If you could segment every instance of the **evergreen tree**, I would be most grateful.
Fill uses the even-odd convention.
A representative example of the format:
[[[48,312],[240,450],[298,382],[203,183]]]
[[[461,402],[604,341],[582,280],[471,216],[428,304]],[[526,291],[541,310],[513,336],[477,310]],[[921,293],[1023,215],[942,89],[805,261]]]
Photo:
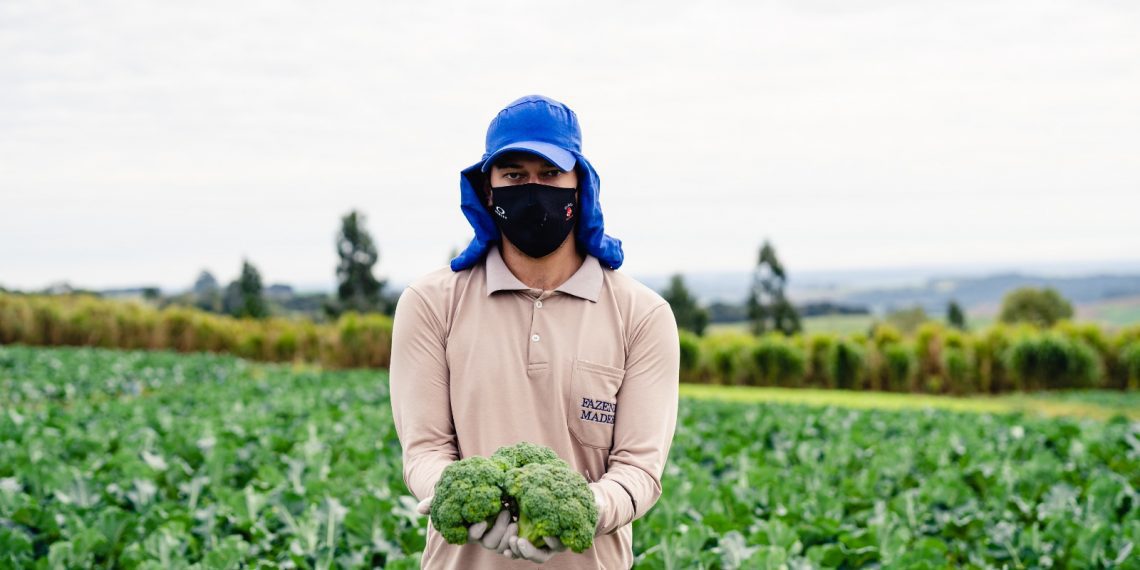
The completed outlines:
[[[239,279],[228,284],[224,298],[224,307],[227,313],[239,318],[243,317],[262,318],[268,316],[268,308],[263,293],[263,289],[259,272],[248,260],[243,259],[242,271]]]
[[[208,270],[202,269],[192,288],[193,292],[197,294],[204,294],[219,290],[219,285],[215,277]]]
[[[747,301],[749,317],[753,334],[760,335],[770,331],[779,331],[786,335],[794,334],[802,330],[798,312],[785,296],[784,289],[787,280],[784,269],[778,259],[774,247],[765,239],[760,249],[757,265],[754,271],[752,284]]]
[[[951,326],[960,330],[966,330],[966,325],[965,316],[963,311],[956,301],[952,300],[948,303],[947,316],[947,321]]]
[[[243,311],[243,301],[241,295],[239,280],[235,280],[228,283],[222,295],[222,306],[223,312],[232,316],[236,316]]]
[[[689,330],[698,335],[702,335],[709,321],[709,312],[698,305],[697,301],[689,292],[680,273],[671,277],[669,286],[662,294],[663,298],[668,301],[675,316],[678,327]]]
[[[385,282],[374,277],[373,268],[378,260],[378,251],[371,236],[366,229],[364,215],[354,210],[342,218],[341,228],[336,239],[339,262],[336,272],[338,281],[337,296],[336,302],[326,307],[329,312],[337,314],[349,310],[360,312],[388,312],[389,306],[382,294]]]
[[[222,292],[218,282],[214,276],[207,270],[202,270],[195,282],[192,288],[192,302],[195,307],[208,311],[215,312],[221,312],[223,309],[223,303]]]

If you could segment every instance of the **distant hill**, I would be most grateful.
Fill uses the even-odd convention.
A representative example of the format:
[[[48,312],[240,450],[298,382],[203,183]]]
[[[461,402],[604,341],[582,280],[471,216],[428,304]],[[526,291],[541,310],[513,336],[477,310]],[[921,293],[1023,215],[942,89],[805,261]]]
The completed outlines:
[[[1074,304],[1079,318],[1117,323],[1140,322],[1140,265],[1139,261],[1078,262],[1022,265],[1022,270],[1014,271],[1000,267],[947,266],[852,270],[818,270],[790,272],[788,295],[797,306],[814,314],[827,305],[840,306],[842,313],[864,308],[877,316],[892,309],[921,305],[929,315],[944,315],[948,301],[954,299],[972,316],[987,316],[996,314],[1005,293],[1020,286],[1053,287]],[[728,313],[744,301],[751,279],[749,271],[684,272],[685,284],[706,305],[719,302]],[[318,281],[291,286],[278,283],[267,288],[267,296],[284,299],[303,298],[306,309],[318,298],[333,291]],[[666,289],[669,275],[632,276],[658,292]],[[142,297],[145,287],[103,290],[104,295],[114,297]],[[406,284],[390,280],[384,292],[395,298]]]
[[[867,305],[874,313],[879,314],[897,308],[920,305],[930,314],[941,314],[950,300],[956,300],[965,310],[977,313],[995,313],[1005,293],[1020,287],[1053,287],[1076,306],[1140,295],[1140,275],[1093,275],[1081,277],[1047,277],[1009,273],[976,278],[931,278],[922,287],[888,288],[877,288],[845,294],[839,299],[846,303]]]
[[[1010,290],[1023,286],[1053,287],[1078,307],[1078,314],[1099,315],[1110,314],[1125,318],[1133,313],[1140,302],[1140,271],[1130,264],[1128,273],[1092,272],[1081,275],[1053,275],[1011,271],[997,271],[983,275],[948,275],[929,272],[924,275],[918,270],[843,272],[807,272],[803,275],[790,275],[788,296],[799,306],[828,301],[848,306],[863,306],[879,316],[892,309],[920,305],[931,315],[944,315],[948,301],[954,299],[969,313],[977,315],[995,314],[1003,296]],[[739,303],[744,299],[751,277],[748,272],[709,272],[684,275],[687,286],[706,304],[716,301]],[[638,277],[642,282],[659,291],[666,286],[668,277]]]

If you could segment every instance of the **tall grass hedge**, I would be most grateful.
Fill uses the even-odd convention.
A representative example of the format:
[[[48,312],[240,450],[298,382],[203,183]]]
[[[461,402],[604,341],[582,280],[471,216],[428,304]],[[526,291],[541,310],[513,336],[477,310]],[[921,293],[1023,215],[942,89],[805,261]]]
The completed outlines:
[[[1140,389],[1140,325],[1112,333],[1090,325],[1062,321],[1049,330],[1031,326],[998,324],[974,334],[947,328],[938,323],[925,323],[910,337],[887,326],[868,335],[839,336],[831,333],[815,333],[783,338],[774,333],[758,338],[733,332],[699,337],[682,331],[682,381],[699,383],[830,388],[961,395],[1076,388]]]
[[[0,344],[65,345],[134,349],[166,349],[184,352],[203,351],[235,354],[247,358],[266,361],[300,361],[315,362],[331,368],[364,367],[385,367],[389,364],[392,326],[391,318],[378,314],[344,313],[336,323],[316,324],[310,321],[279,318],[239,319],[184,307],[168,307],[160,310],[140,303],[107,300],[87,295],[47,296],[0,293]]]
[[[748,348],[747,356],[753,385],[796,387],[801,385],[805,369],[805,357],[803,351],[779,333],[769,333],[764,335]]]
[[[989,394],[1013,391],[1082,388],[1140,389],[1140,325],[1109,332],[1093,324],[1062,321],[1047,330],[1028,325],[997,324],[977,333],[967,333],[932,322],[922,324],[913,335],[905,335],[886,324],[866,333],[842,336],[824,332],[786,337],[774,332],[758,337],[742,333],[726,333],[701,337],[680,330],[680,369],[683,382],[734,385],[831,388],[946,394]],[[324,324],[281,318],[237,319],[188,308],[170,307],[160,310],[144,304],[106,300],[86,295],[50,296],[0,293],[0,344],[73,345],[116,348],[224,352],[256,360],[316,362],[328,367],[387,367],[390,359],[392,320],[384,315],[347,313],[334,323]]]

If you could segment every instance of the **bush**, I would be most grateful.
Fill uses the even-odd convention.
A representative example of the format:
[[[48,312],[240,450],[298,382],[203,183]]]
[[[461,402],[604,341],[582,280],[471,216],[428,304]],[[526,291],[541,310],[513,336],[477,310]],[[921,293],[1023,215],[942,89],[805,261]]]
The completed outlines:
[[[195,311],[177,307],[169,307],[161,311],[160,329],[164,335],[162,345],[183,352],[189,352],[196,349],[196,336],[193,331]]]
[[[1106,358],[1105,365],[1106,371],[1106,386],[1119,389],[1127,389],[1131,381],[1129,374],[1128,365],[1125,361],[1125,351],[1131,344],[1140,342],[1140,324],[1119,328],[1111,338],[1110,345],[1110,356]]]
[[[744,383],[743,373],[746,368],[745,358],[749,347],[754,343],[754,339],[751,335],[738,333],[724,333],[703,338],[703,351],[706,356],[706,374],[711,377],[713,383],[731,385]]]
[[[311,322],[274,318],[260,320],[236,319],[182,306],[170,306],[160,310],[144,304],[106,300],[85,294],[50,296],[0,293],[0,344],[21,343],[31,345],[67,345],[130,349],[169,349],[185,352],[198,351],[225,352],[252,359],[273,361],[310,360],[331,367],[387,367],[390,359],[391,317],[377,314],[345,314],[335,325],[318,325]]]
[[[65,339],[65,344],[110,348],[118,346],[120,342],[120,332],[115,324],[113,309],[105,304],[97,302],[90,298],[83,297],[73,305],[72,313],[67,318],[66,328],[70,329]]]
[[[31,321],[28,302],[24,302],[20,296],[0,294],[0,344],[9,344],[19,342],[25,342],[31,336],[28,326]]]
[[[919,327],[915,335],[915,351],[918,367],[918,385],[927,387],[930,383],[929,378],[942,375],[942,344],[944,328],[939,322],[926,322]],[[941,380],[939,380],[937,389],[931,390],[936,392],[941,390]]]
[[[896,392],[911,391],[917,391],[917,387],[913,383],[916,360],[913,347],[903,343],[893,343],[883,346],[882,351],[886,381],[885,389]]]
[[[1090,387],[1096,385],[1101,372],[1101,366],[1095,350],[1083,341],[1070,339],[1058,333],[1051,331],[1037,336],[1023,335],[1012,343],[1006,354],[1006,364],[1017,383],[1017,389],[1030,390]]]
[[[973,363],[970,353],[966,348],[957,346],[949,346],[942,351],[944,378],[950,391],[956,394],[968,394],[976,392],[973,370]]]
[[[1119,360],[1122,364],[1126,374],[1127,382],[1126,387],[1130,390],[1135,390],[1140,389],[1140,342],[1132,342],[1124,347],[1120,352]]]
[[[889,344],[900,343],[903,339],[903,334],[895,327],[886,323],[876,323],[872,328],[872,338],[876,346],[882,348]]]
[[[877,323],[869,329],[867,336],[860,335],[848,337],[853,341],[867,346],[865,367],[866,371],[864,383],[868,389],[876,391],[886,390],[891,383],[891,373],[888,369],[889,365],[885,354],[887,347],[896,345],[902,342],[903,336],[898,330],[889,324]],[[869,337],[869,343],[863,339]]]
[[[342,367],[388,367],[390,354],[392,323],[391,318],[381,314],[358,314],[352,310],[342,314],[335,325],[339,335],[340,352],[337,363]]]
[[[1111,351],[1111,344],[1101,327],[1093,323],[1075,323],[1067,319],[1063,319],[1056,324],[1054,329],[1069,338],[1075,340],[1081,340],[1085,342],[1099,353],[1104,354]]]
[[[829,364],[829,354],[832,346],[836,340],[835,335],[824,333],[807,335],[804,349],[806,357],[805,385],[824,388],[834,388],[831,375],[828,370]]]
[[[944,330],[939,364],[941,373],[941,377],[945,384],[942,388],[952,393],[961,395],[974,393],[978,391],[977,372],[975,366],[975,359],[972,353],[972,337],[959,329],[951,328]]]
[[[802,385],[802,378],[805,368],[805,359],[800,349],[790,342],[780,333],[769,333],[760,338],[756,345],[751,348],[750,361],[755,377],[754,385],[773,386],[797,386]]]
[[[1000,323],[991,327],[978,337],[975,346],[975,357],[978,374],[978,390],[983,393],[994,393],[1007,391],[1013,388],[1007,373],[1003,356],[1010,343],[1011,332],[1008,326]]]
[[[1022,287],[1007,293],[1003,298],[1000,313],[998,318],[1000,322],[1008,323],[1025,322],[1040,327],[1049,327],[1063,319],[1072,318],[1073,310],[1071,304],[1060,295],[1058,291],[1050,287],[1039,289],[1031,287]]]
[[[692,332],[685,329],[679,329],[680,351],[680,372],[681,380],[689,382],[699,381],[699,370],[701,351],[700,340],[699,336]]]
[[[967,348],[968,342],[968,336],[958,329],[951,328],[949,329],[940,329],[942,332],[942,348],[947,349],[954,348],[959,349],[963,349]]]
[[[273,360],[278,361],[286,361],[291,359],[298,355],[298,334],[296,330],[289,328],[280,328],[273,336],[272,347],[273,345]]]
[[[828,354],[828,371],[831,378],[831,385],[841,389],[857,389],[863,376],[864,350],[860,345],[845,338],[832,344]]]

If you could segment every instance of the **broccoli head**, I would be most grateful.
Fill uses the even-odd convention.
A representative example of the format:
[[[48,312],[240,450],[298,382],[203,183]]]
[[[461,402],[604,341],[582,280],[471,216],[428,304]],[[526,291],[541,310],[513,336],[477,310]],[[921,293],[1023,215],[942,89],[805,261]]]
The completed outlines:
[[[450,463],[443,471],[436,485],[430,509],[430,521],[449,544],[466,544],[468,536],[468,527],[483,520],[492,524],[496,515],[505,507],[503,493],[505,472],[499,463],[484,457],[474,456]]]
[[[567,548],[580,553],[591,547],[598,518],[598,513],[593,494],[583,476],[567,466],[549,463],[531,463],[524,466],[509,470],[506,475],[506,491],[516,506],[518,514],[518,534],[537,546],[545,546],[544,536],[558,537]]]
[[[569,467],[567,463],[558,456],[551,448],[527,442],[521,442],[511,446],[501,447],[492,455],[490,459],[500,462],[505,470],[531,464],[555,464]]]

